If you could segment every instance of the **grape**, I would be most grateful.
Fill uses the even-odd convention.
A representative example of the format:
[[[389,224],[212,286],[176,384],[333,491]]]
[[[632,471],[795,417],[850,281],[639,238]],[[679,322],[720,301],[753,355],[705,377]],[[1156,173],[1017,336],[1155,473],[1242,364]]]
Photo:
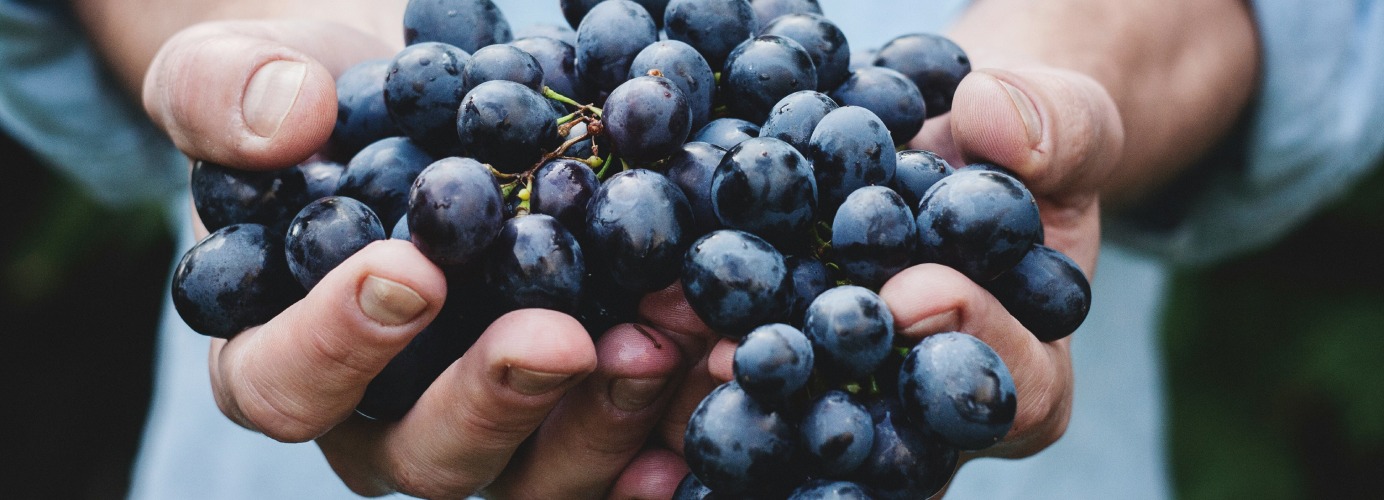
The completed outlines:
[[[823,479],[816,479],[808,482],[793,491],[787,500],[869,500],[873,498],[858,484],[846,481],[831,481]]]
[[[691,126],[693,130],[702,128],[710,119],[716,83],[714,72],[704,58],[689,45],[675,40],[666,40],[651,44],[640,51],[632,62],[628,77],[632,79],[647,74],[652,70],[658,70],[663,77],[667,78],[679,87],[688,103],[692,118]]]
[[[597,4],[604,0],[560,0],[561,11],[572,28],[577,28],[585,15]],[[639,4],[644,7],[656,24],[658,28],[662,28],[664,12],[669,0],[634,0]]]
[[[729,151],[723,158],[713,175],[711,189],[712,207],[720,223],[725,227],[752,232],[780,248],[794,248],[803,243],[814,220],[817,193],[811,165],[794,149],[786,143],[773,138],[755,138],[744,142]]]
[[[448,157],[433,163],[418,176],[409,195],[408,222],[413,242],[424,255],[441,267],[453,267],[465,264],[480,255],[501,231],[503,203],[500,189],[486,167],[472,158]]]
[[[903,198],[910,209],[916,212],[920,200],[929,188],[944,177],[951,174],[954,170],[946,161],[934,153],[923,150],[907,150],[897,153],[897,166],[892,188]]]
[[[570,159],[555,159],[547,163],[535,173],[530,201],[532,213],[552,216],[574,235],[580,235],[584,231],[587,206],[599,185],[596,175],[586,164]]]
[[[954,268],[979,283],[985,282],[1014,267],[1041,237],[1041,223],[1036,203],[1032,195],[1017,179],[1001,173],[979,170],[956,171],[938,182],[921,199],[916,221],[920,235],[917,255],[919,261],[939,263]]]
[[[687,139],[691,126],[690,108],[681,90],[667,78],[651,76],[640,76],[623,83],[608,96],[604,109],[603,124],[606,135],[617,155],[623,160],[634,166],[648,166],[674,154]]]
[[[298,213],[289,226],[284,240],[288,268],[304,289],[311,290],[330,271],[373,241],[386,239],[384,228],[377,216],[364,204],[351,198],[334,196],[319,199],[309,204]]]
[[[714,212],[711,197],[711,188],[713,176],[726,151],[719,147],[703,142],[688,142],[665,163],[666,174],[682,191],[688,200],[693,214],[695,233],[701,235],[722,228]]]
[[[619,324],[638,321],[638,304],[644,293],[630,291],[615,283],[609,274],[601,272],[592,272],[588,265],[588,273],[585,279],[576,317],[588,332],[598,335]]]
[[[396,137],[381,140],[368,146],[350,160],[335,194],[353,198],[366,204],[380,219],[382,223],[391,225],[404,216],[408,209],[409,192],[418,174],[434,161],[433,157],[406,138]]]
[[[405,134],[389,116],[384,95],[384,88],[390,65],[390,59],[373,59],[358,63],[340,74],[336,79],[337,109],[336,123],[329,141],[334,158],[349,158],[366,146],[380,139]]]
[[[463,67],[461,74],[462,89],[460,94],[465,95],[482,83],[489,81],[500,80],[516,82],[540,92],[545,81],[544,69],[533,55],[512,45],[490,45],[474,52]]]
[[[536,23],[514,31],[515,39],[510,43],[518,42],[523,39],[546,38],[562,42],[570,47],[575,47],[576,39],[575,23],[571,26],[549,23]],[[544,60],[539,55],[533,54],[537,59]],[[527,51],[528,49],[519,45],[515,45]]]
[[[900,196],[888,188],[880,186],[867,186],[854,191],[841,206],[834,219],[831,240],[837,263],[844,277],[855,284],[877,290],[887,280],[910,265],[917,238],[917,229],[912,212]]]
[[[411,240],[411,231],[409,230],[407,217],[401,217],[394,225],[390,233],[390,239],[409,241]]]
[[[882,121],[866,108],[846,106],[831,111],[818,123],[809,141],[807,157],[812,161],[819,194],[818,216],[824,220],[832,217],[839,206],[850,193],[861,187],[872,185],[889,185],[895,175],[897,158],[887,129]]]
[[[664,288],[676,280],[679,270],[678,263],[691,242],[692,215],[690,207],[684,195],[672,182],[659,173],[643,169],[632,169],[618,174],[605,181],[597,191],[588,205],[586,234],[582,249],[595,261],[587,263],[600,272],[609,273],[616,284],[630,291],[645,293]]]
[[[824,94],[816,91],[804,90],[788,95],[775,104],[759,132],[760,136],[771,137],[785,141],[805,155],[808,154],[811,136],[818,123],[830,112],[838,108],[837,103]]]
[[[817,0],[751,0],[751,5],[755,12],[758,23],[757,31],[761,31],[767,25],[779,17],[788,14],[823,14],[822,10]]]
[[[791,395],[807,383],[813,367],[813,356],[812,345],[802,332],[788,324],[774,323],[757,327],[748,334],[733,353],[733,371],[735,379],[753,399],[763,405],[772,407],[786,403]]]
[[[293,215],[310,201],[304,172],[297,168],[263,171],[242,170],[204,161],[196,161],[192,168],[190,185],[195,209],[204,227],[211,232],[233,224],[250,223],[265,225],[278,234],[282,234]]]
[[[602,143],[599,147],[596,143],[597,137],[587,134],[590,129],[586,122],[573,122],[568,133],[563,139],[564,143],[585,136],[587,137],[574,143],[567,150],[561,153],[565,156],[581,159],[595,156],[595,148],[600,147],[603,151],[606,146]]]
[[[492,244],[485,271],[486,282],[495,291],[495,295],[507,309],[544,308],[571,314],[576,311],[586,271],[582,251],[573,236],[555,219],[549,215],[534,214],[508,220]]]
[[[725,117],[713,120],[706,124],[694,134],[693,141],[707,143],[728,150],[745,141],[759,136],[760,126],[742,119]]]
[[[912,500],[928,498],[940,491],[956,469],[958,458],[957,450],[915,428],[901,413],[898,401],[892,398],[882,398],[868,406],[874,425],[874,441],[869,455],[855,475],[856,482],[868,485],[873,496],[882,500]]]
[[[673,494],[672,500],[713,500],[717,498],[715,494],[710,489],[700,482],[695,475],[689,472],[680,482]]]
[[[921,423],[927,431],[949,444],[963,450],[979,450],[997,443],[1011,428],[1017,407],[1016,390],[1008,369],[992,348],[972,336],[957,331],[928,336],[913,347],[905,359],[899,374],[899,395],[904,412],[911,421]]]
[[[454,125],[458,106],[464,96],[461,72],[470,57],[469,53],[450,45],[438,42],[427,42],[409,46],[395,55],[390,64],[383,93],[388,114],[401,131],[422,147],[436,155],[454,154],[459,148]]]
[[[409,45],[426,42],[444,42],[468,52],[473,52],[488,45],[508,43],[512,38],[511,28],[501,11],[489,0],[409,0],[404,13],[405,43]]]
[[[872,419],[868,411],[847,393],[839,390],[831,390],[816,399],[804,414],[800,427],[801,442],[807,466],[814,474],[830,477],[846,477],[857,469],[868,456],[874,442],[874,431]]]
[[[793,426],[779,413],[767,409],[750,398],[735,381],[721,385],[706,396],[693,412],[687,424],[684,440],[685,459],[693,474],[717,494],[740,498],[755,495],[782,495],[791,490],[801,477],[801,472],[794,466],[795,438]]]
[[[722,76],[722,95],[732,115],[757,123],[763,123],[775,103],[788,95],[801,90],[816,90],[817,71],[809,54],[801,45],[789,38],[771,35],[763,35],[740,44],[727,57]]]
[[[878,48],[871,48],[869,49],[858,49],[852,51],[850,58],[849,70],[853,72],[859,69],[872,66],[875,58],[878,52]]]
[[[1017,319],[1041,341],[1050,342],[1066,337],[1075,331],[1085,319],[1091,305],[1091,289],[1085,274],[1070,258],[1058,251],[1036,243],[1016,266],[984,286]]]
[[[307,199],[314,200],[334,195],[345,172],[345,165],[331,161],[319,160],[303,163],[297,167],[303,174],[306,183]]]
[[[657,29],[653,20],[642,6],[629,0],[610,0],[599,3],[583,17],[577,30],[576,61],[577,74],[596,91],[611,91],[626,80],[633,60],[640,51],[658,40]]]
[[[857,286],[848,285],[833,288],[819,295],[809,306],[806,312],[803,331],[813,343],[817,362],[823,373],[829,377],[842,380],[853,380],[866,376],[875,370],[890,352],[894,336],[894,323],[892,313],[880,297],[870,290]]]
[[[282,237],[260,224],[234,224],[215,231],[188,250],[175,269],[172,281],[173,304],[182,319],[195,331],[204,335],[229,339],[245,329],[265,323],[305,295],[304,290],[294,279],[285,260]]]
[[[557,133],[557,114],[542,95],[530,88],[515,82],[496,80],[482,83],[465,96],[455,119],[455,134],[460,137],[462,149],[477,160],[490,165],[503,173],[518,173],[533,167],[548,152],[560,145],[561,138]]]
[[[790,306],[790,323],[798,327],[802,325],[804,315],[808,306],[818,295],[832,287],[827,269],[821,261],[814,258],[799,256],[790,256],[785,259],[791,281]]]
[[[787,14],[773,20],[761,29],[760,34],[782,36],[793,40],[802,46],[810,56],[817,73],[816,89],[833,89],[844,83],[849,76],[850,48],[844,33],[833,23],[819,14]]]
[[[731,52],[738,45],[751,37],[756,26],[754,12],[747,0],[669,0],[664,15],[664,29],[668,39],[684,42],[696,49],[707,61],[712,68],[718,70],[722,68]]]
[[[885,124],[891,135],[893,144],[905,144],[915,137],[921,129],[927,114],[922,94],[914,83],[902,74],[891,69],[880,67],[865,67],[852,72],[847,80],[830,93],[831,97],[843,106],[859,106],[870,110]]]
[[[783,321],[788,307],[788,275],[783,257],[769,244],[757,236],[737,230],[718,230],[704,236],[695,242],[687,252],[681,271],[683,291],[690,306],[707,325],[724,336],[739,339],[755,328],[763,324]]]
[[[581,80],[576,73],[575,59],[576,55],[574,46],[564,41],[546,36],[536,36],[516,39],[510,45],[531,55],[539,64],[542,74],[542,84],[563,95],[576,99],[584,99],[587,93]]]
[[[951,108],[952,98],[959,83],[971,70],[969,58],[963,50],[952,41],[940,35],[918,33],[900,36],[885,44],[872,61],[873,65],[891,68],[905,75],[919,88],[925,100],[929,118],[948,112]]]

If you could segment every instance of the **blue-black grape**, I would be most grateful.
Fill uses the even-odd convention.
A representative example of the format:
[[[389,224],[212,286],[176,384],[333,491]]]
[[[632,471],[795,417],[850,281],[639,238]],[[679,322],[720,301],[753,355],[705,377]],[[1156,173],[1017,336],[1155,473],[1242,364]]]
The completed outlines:
[[[1014,268],[985,284],[985,288],[1003,304],[1008,312],[1017,319],[1041,341],[1051,342],[1068,336],[1080,326],[1089,312],[1091,301],[1090,285],[1084,273],[1070,258],[1058,251],[1040,244],[1036,244]]]
[[[1017,179],[1001,173],[981,170],[959,170],[934,184],[921,200],[916,221],[919,230],[918,261],[944,264],[959,271],[979,283],[987,282],[1015,266],[1035,243],[1040,243],[1042,227],[1036,202],[1031,193]]]
[[[682,146],[681,150],[669,158],[665,164],[667,177],[681,189],[688,200],[693,213],[695,233],[699,236],[721,228],[713,210],[711,189],[713,174],[727,151],[719,147],[703,142],[688,142]]]
[[[861,485],[847,481],[835,481],[824,479],[814,479],[802,485],[791,493],[787,500],[870,500],[873,499]]]
[[[583,234],[588,203],[599,186],[599,182],[594,172],[585,164],[575,160],[559,158],[546,163],[535,173],[530,201],[531,213],[551,215],[575,236]]]
[[[742,341],[733,354],[733,371],[735,379],[749,395],[762,405],[770,407],[779,407],[788,402],[790,397],[807,383],[814,367],[812,345],[801,331],[789,325],[781,323],[772,323],[755,328]]]
[[[450,267],[462,265],[481,255],[500,232],[503,219],[503,200],[499,187],[487,168],[471,158],[448,157],[433,163],[418,176],[409,195],[408,222],[412,240],[422,253],[439,266]]]
[[[965,450],[980,450],[999,442],[1011,428],[1017,407],[1017,394],[1010,372],[992,348],[973,336],[958,332],[948,332],[927,337],[914,346],[905,359],[898,376],[898,389],[904,412],[911,421],[921,424],[924,429],[952,446]]]
[[[565,25],[550,23],[537,23],[515,30],[514,34],[515,38],[512,43],[523,39],[544,37],[563,42],[570,47],[575,47],[576,41],[576,34],[575,27]],[[536,58],[543,59],[536,54],[534,54]]]
[[[725,117],[712,120],[700,128],[693,136],[692,141],[707,143],[728,150],[745,141],[759,136],[761,128],[756,124],[742,119]]]
[[[686,140],[691,130],[691,115],[687,100],[680,89],[671,81],[666,78],[653,76],[639,76],[623,83],[611,92],[605,103],[602,121],[605,136],[612,146],[615,154],[632,166],[644,167],[649,166],[677,152]]]
[[[470,57],[469,53],[454,46],[438,42],[427,42],[409,46],[396,54],[390,63],[383,93],[388,114],[400,130],[420,146],[437,155],[455,154],[459,147],[454,126],[458,107],[464,95],[461,72]]]
[[[363,203],[351,198],[334,196],[319,199],[309,204],[300,211],[289,226],[284,241],[288,266],[293,275],[303,288],[310,290],[330,271],[372,242],[386,238],[383,225],[377,216]]]
[[[774,105],[759,132],[760,136],[771,137],[785,141],[805,155],[809,153],[809,142],[813,132],[820,121],[830,112],[839,107],[836,102],[821,92],[806,90],[788,95]]]
[[[613,176],[603,183],[589,203],[586,222],[587,226],[583,248],[589,259],[588,265],[600,272],[608,272],[615,283],[628,290],[645,293],[661,289],[675,281],[680,271],[679,263],[692,241],[692,221],[691,208],[681,190],[662,174],[644,169],[632,169]]]
[[[924,97],[929,118],[948,112],[951,108],[953,95],[959,83],[971,70],[970,60],[965,52],[948,38],[933,34],[918,33],[900,36],[885,44],[878,52],[872,61],[873,65],[891,68],[903,74],[913,81]]]
[[[790,275],[791,286],[789,323],[798,326],[802,325],[804,315],[809,304],[819,295],[829,289],[833,285],[826,267],[819,259],[795,255],[786,257],[785,261]]]
[[[882,121],[873,113],[863,107],[845,106],[831,111],[819,122],[810,139],[807,156],[812,162],[819,192],[819,217],[825,219],[832,217],[839,206],[850,193],[861,187],[872,185],[888,186],[895,175],[897,159],[889,132]]]
[[[906,150],[897,153],[897,166],[892,188],[903,198],[910,209],[916,212],[919,203],[924,194],[938,181],[955,171],[950,164],[933,152],[922,150]]]
[[[528,52],[509,44],[498,44],[485,47],[473,52],[470,58],[462,68],[461,77],[462,87],[460,93],[464,96],[480,84],[488,81],[501,80],[519,83],[536,91],[541,91],[545,81],[544,68],[536,58]]]
[[[836,88],[850,76],[849,64],[851,54],[849,44],[843,32],[832,22],[819,14],[787,14],[773,20],[760,31],[760,35],[776,35],[792,39],[797,42],[806,50],[814,64],[817,74],[816,89],[828,90]]]
[[[390,233],[390,239],[409,241],[411,240],[411,231],[409,230],[407,217],[401,217],[394,225]]]
[[[806,241],[815,218],[817,191],[812,165],[793,147],[782,141],[770,138],[754,138],[735,146],[723,158],[712,178],[711,193],[713,210],[722,226],[754,233],[782,249],[794,249]]]
[[[901,73],[885,67],[866,67],[853,71],[847,80],[830,92],[830,96],[843,106],[859,106],[870,110],[883,122],[890,132],[894,144],[906,144],[921,131],[927,113],[922,94],[914,83]]]
[[[576,317],[586,330],[593,335],[600,335],[616,325],[639,321],[638,307],[644,292],[633,292],[615,283],[609,275],[600,271],[593,272],[588,264],[588,273],[585,279]]]
[[[816,89],[818,74],[810,55],[802,46],[790,38],[772,35],[763,35],[744,42],[735,48],[727,57],[722,75],[721,95],[733,116],[761,124],[767,117],[774,104],[788,95],[798,91]]]
[[[803,415],[799,430],[803,453],[807,467],[815,475],[829,477],[847,477],[865,461],[873,445],[874,431],[872,419],[865,407],[853,400],[850,394],[837,390],[831,390],[814,400]]]
[[[779,17],[788,14],[822,14],[823,12],[817,0],[751,0],[750,3],[756,15],[759,30]]]
[[[540,93],[522,84],[501,80],[494,80],[480,84],[465,96],[460,105],[460,112],[456,115],[454,133],[459,136],[462,149],[468,155],[505,173],[519,173],[533,167],[544,155],[561,144],[556,122],[559,116]]]
[[[735,381],[720,386],[707,395],[694,411],[688,421],[684,438],[684,454],[691,472],[718,495],[742,498],[757,496],[783,496],[803,477],[793,458],[797,447],[793,425],[779,412],[772,411],[752,400]]]
[[[353,65],[336,78],[337,108],[337,118],[329,141],[333,158],[350,158],[366,146],[378,140],[405,134],[389,116],[384,96],[384,88],[390,65],[390,59],[372,59]]]
[[[640,51],[658,40],[656,24],[644,7],[630,0],[609,0],[597,4],[582,19],[577,29],[576,62],[577,74],[597,92],[610,92],[626,80],[633,60]]]
[[[400,137],[382,139],[368,146],[352,158],[340,180],[336,194],[353,198],[366,204],[387,225],[392,225],[407,213],[409,201],[409,192],[416,178],[435,158],[417,146],[411,140]]]
[[[515,39],[510,45],[530,54],[538,62],[543,74],[542,84],[562,95],[575,99],[584,100],[586,96],[585,86],[576,73],[575,59],[576,55],[574,46],[564,41],[548,36],[534,36]],[[573,31],[573,43],[575,35]]]
[[[729,337],[739,339],[762,324],[786,321],[789,296],[787,268],[782,255],[763,239],[745,232],[733,230],[718,230],[704,236],[695,242],[688,251],[682,265],[682,285],[687,301],[702,320],[715,331]]]
[[[863,287],[848,285],[833,288],[819,295],[809,306],[805,315],[803,331],[813,343],[820,372],[831,379],[854,380],[871,374],[889,354],[894,338],[894,321],[888,305],[875,293]]]
[[[577,28],[584,17],[592,8],[603,0],[560,0],[560,8],[565,18],[572,28]],[[634,0],[639,4],[644,7],[659,28],[662,27],[664,12],[669,0]]]
[[[917,238],[917,227],[914,222],[913,213],[900,196],[889,188],[881,186],[867,186],[854,191],[840,207],[833,220],[831,241],[835,259],[844,277],[855,284],[877,290],[887,280],[910,265]]]
[[[943,488],[956,469],[959,454],[956,449],[918,429],[902,415],[898,401],[890,396],[872,402],[868,407],[874,424],[874,441],[869,455],[853,478],[860,484],[869,485],[871,496],[881,500],[917,500],[931,497]]]
[[[508,43],[512,38],[510,26],[502,13],[491,0],[409,0],[404,15],[405,43],[410,44],[429,42],[444,42],[468,52],[473,52],[488,45]]]
[[[638,53],[632,62],[628,77],[632,79],[647,74],[652,70],[656,70],[679,87],[688,103],[692,118],[692,130],[700,129],[710,120],[716,83],[714,72],[703,57],[693,48],[685,43],[674,40],[666,40],[650,44]]]
[[[673,494],[671,500],[714,500],[719,498],[693,474],[689,472],[679,483]]]
[[[174,271],[172,286],[173,303],[181,318],[196,332],[213,337],[230,338],[247,328],[263,324],[303,297],[305,292],[293,277],[285,260],[282,235],[258,224],[234,224],[217,230],[193,246],[183,257]]]
[[[684,42],[696,49],[707,61],[713,69],[721,69],[731,51],[738,45],[751,37],[756,27],[754,11],[747,0],[670,0],[664,14],[664,30],[669,39]]]
[[[302,164],[297,167],[303,174],[306,184],[308,199],[313,200],[335,195],[341,179],[345,171],[345,165],[333,161],[313,160]]]
[[[534,214],[508,220],[492,244],[485,268],[485,280],[506,309],[545,308],[572,314],[576,311],[586,273],[582,251],[572,234],[550,215]]]
[[[191,190],[195,208],[202,223],[209,232],[234,224],[251,223],[268,226],[272,231],[281,235],[294,215],[310,201],[304,172],[298,168],[263,171],[242,170],[204,161],[196,161],[191,172]]]

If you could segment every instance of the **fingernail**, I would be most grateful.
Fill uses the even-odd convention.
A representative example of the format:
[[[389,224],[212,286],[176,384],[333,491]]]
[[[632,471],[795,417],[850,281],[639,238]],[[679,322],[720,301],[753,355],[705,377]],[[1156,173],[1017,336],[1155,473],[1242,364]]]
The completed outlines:
[[[507,381],[509,386],[523,394],[533,396],[542,394],[550,391],[567,381],[572,375],[540,372],[523,368],[509,367]]]
[[[609,396],[614,405],[621,410],[631,412],[641,410],[649,406],[659,395],[666,384],[666,379],[660,378],[622,378],[612,382],[609,391]]]
[[[1042,128],[1039,114],[1032,100],[1017,88],[1002,80],[996,79],[1000,86],[1005,90],[1024,123],[1030,145],[1035,147],[1041,142]]]
[[[359,305],[366,316],[386,326],[397,326],[411,322],[426,309],[428,304],[416,291],[401,283],[373,276],[367,276],[362,284],[359,294]]]
[[[953,309],[923,319],[907,327],[901,332],[904,336],[911,337],[918,337],[931,334],[954,330],[957,326],[958,320],[958,312]]]
[[[261,137],[270,137],[274,136],[297,99],[307,71],[307,65],[301,62],[282,60],[267,63],[260,67],[250,79],[242,103],[242,113],[250,130]]]

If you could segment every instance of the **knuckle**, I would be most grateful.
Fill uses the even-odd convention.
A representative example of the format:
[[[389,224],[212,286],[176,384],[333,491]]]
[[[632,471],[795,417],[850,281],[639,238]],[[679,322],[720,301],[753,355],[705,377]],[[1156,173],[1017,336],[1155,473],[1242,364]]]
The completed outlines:
[[[280,389],[264,383],[256,383],[251,379],[241,386],[245,389],[234,397],[239,403],[239,411],[248,425],[270,438],[281,442],[298,443],[312,440],[329,430],[330,424],[310,417],[315,413],[309,411],[304,402]]]

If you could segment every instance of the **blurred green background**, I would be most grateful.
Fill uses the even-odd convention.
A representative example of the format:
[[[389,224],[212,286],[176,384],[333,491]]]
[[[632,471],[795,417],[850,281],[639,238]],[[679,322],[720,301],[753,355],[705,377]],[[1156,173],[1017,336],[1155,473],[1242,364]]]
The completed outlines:
[[[1177,495],[1185,499],[1376,498],[1384,494],[1384,271],[1384,173],[1378,171],[1350,194],[1275,246],[1211,268],[1178,271],[1173,278],[1163,337],[1168,369],[1172,460]],[[173,250],[166,221],[158,207],[109,208],[95,203],[69,182],[44,168],[13,142],[0,135],[0,161],[6,177],[0,184],[0,213],[7,236],[0,239],[0,313],[6,321],[0,354],[7,425],[4,448],[18,465],[2,467],[3,498],[122,498],[150,393],[155,333]]]

